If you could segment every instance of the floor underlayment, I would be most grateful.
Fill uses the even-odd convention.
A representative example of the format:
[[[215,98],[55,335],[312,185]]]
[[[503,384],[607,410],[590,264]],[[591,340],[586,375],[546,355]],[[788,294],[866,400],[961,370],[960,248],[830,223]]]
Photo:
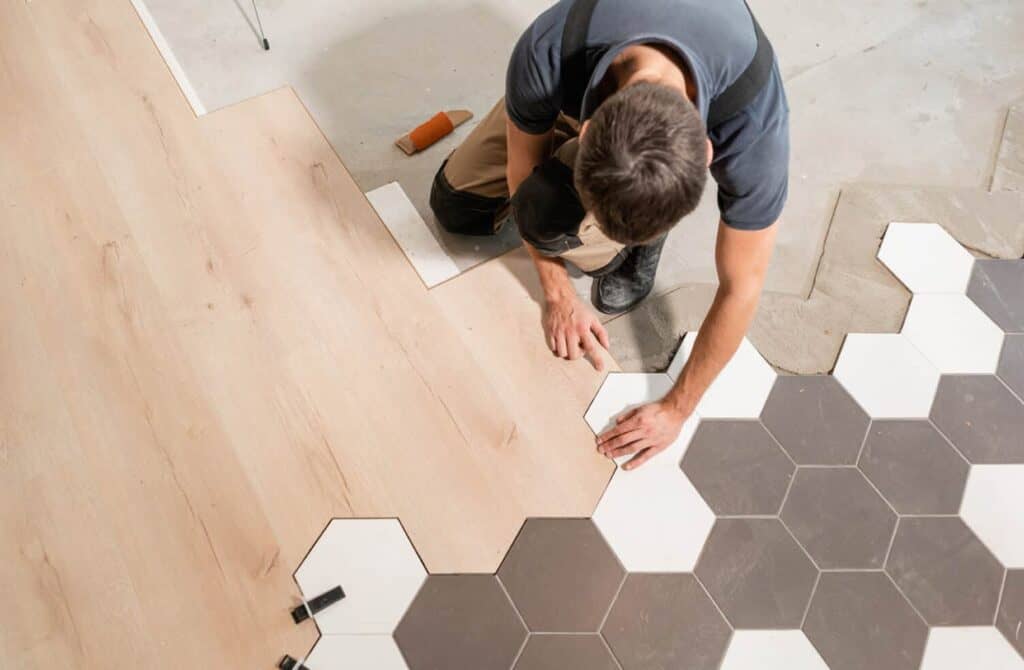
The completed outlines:
[[[969,12],[956,0],[847,3],[846,2],[752,2],[779,55],[792,112],[792,157],[790,195],[768,284],[769,291],[807,296],[841,186],[865,179],[877,184],[971,188],[987,186],[1007,106],[1024,91],[1024,54],[1018,39],[1024,28],[1024,6],[1014,0],[972,2]],[[465,106],[481,117],[501,94],[510,47],[531,19],[551,1],[441,0],[259,1],[261,19],[272,46],[268,53],[258,49],[250,3],[239,0],[211,3],[200,0],[135,0],[147,7],[162,38],[203,108],[209,111],[289,83],[295,88],[365,192],[394,181],[399,182],[460,270],[518,243],[512,234],[490,241],[456,239],[437,230],[426,203],[431,176],[443,157],[470,128],[472,122],[438,145],[410,159],[392,145],[394,139],[441,109]],[[657,295],[685,285],[715,282],[712,250],[717,221],[712,191],[700,209],[670,237],[656,288]]]
[[[850,333],[832,375],[778,375],[748,341],[708,391],[674,444],[637,470],[616,469],[591,518],[528,518],[494,574],[428,574],[397,519],[333,519],[296,570],[295,579],[307,599],[340,585],[350,594],[314,616],[322,636],[304,661],[314,670],[369,666],[379,670],[470,668],[477,670],[923,670],[1024,670],[1024,440],[1024,260],[978,260],[937,224],[896,222],[880,228],[878,258],[912,293],[906,321],[892,333]],[[594,432],[604,430],[625,408],[660,398],[681,370],[690,352],[688,336],[666,372],[609,374],[585,415]]]

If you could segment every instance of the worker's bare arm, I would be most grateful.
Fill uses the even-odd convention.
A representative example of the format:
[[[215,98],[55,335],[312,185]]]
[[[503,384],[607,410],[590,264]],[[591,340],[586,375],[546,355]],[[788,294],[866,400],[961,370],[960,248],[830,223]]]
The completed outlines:
[[[603,358],[599,349],[608,347],[606,331],[594,314],[576,295],[563,262],[559,259],[544,256],[530,245],[523,242],[535,264],[544,295],[543,324],[546,343],[554,354],[568,360],[576,360],[585,354],[597,370],[603,370]],[[539,135],[528,134],[507,120],[507,177],[510,193],[514,194],[522,182],[550,155],[553,135],[552,131]]]
[[[619,417],[616,426],[598,437],[599,451],[611,457],[637,454],[625,467],[630,468],[638,466],[668,446],[677,438],[683,423],[693,412],[703,394],[733,356],[749,327],[757,308],[774,245],[777,225],[757,231],[744,231],[731,228],[723,223],[719,227],[716,255],[719,284],[715,299],[702,325],[692,352],[673,389],[660,401],[640,407]]]

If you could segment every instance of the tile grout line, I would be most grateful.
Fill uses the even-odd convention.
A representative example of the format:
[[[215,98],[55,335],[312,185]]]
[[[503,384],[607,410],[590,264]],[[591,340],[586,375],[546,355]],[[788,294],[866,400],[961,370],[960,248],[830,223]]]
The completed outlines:
[[[914,604],[910,600],[888,572],[881,570],[880,572],[885,576],[894,587],[903,599],[911,608],[925,625],[927,630],[930,631],[932,627]]]
[[[898,516],[888,546],[888,547],[882,562],[882,569],[887,570],[890,557],[902,519],[902,517]]]
[[[630,573],[625,570],[619,586],[606,611],[597,629],[597,634],[605,646],[616,665],[622,670],[622,665],[604,635],[604,629],[611,612],[615,605],[628,578]]]
[[[705,594],[713,605],[728,627],[730,631],[730,636],[736,630],[730,620],[725,614],[697,574],[693,571],[692,575]]]
[[[810,553],[803,545],[780,516],[778,518],[779,522],[793,540],[805,555],[811,562],[814,567],[820,572],[824,571]]]
[[[992,625],[997,627],[1002,601],[1004,596],[1009,573],[1009,568],[1003,566],[1003,576],[996,604]]]
[[[824,573],[819,570],[810,594],[798,629],[806,635],[804,628],[818,586]]]

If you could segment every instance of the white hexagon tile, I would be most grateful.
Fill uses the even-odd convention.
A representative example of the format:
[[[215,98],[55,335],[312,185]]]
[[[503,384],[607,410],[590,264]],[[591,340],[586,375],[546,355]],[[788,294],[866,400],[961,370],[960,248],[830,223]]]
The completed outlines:
[[[397,519],[334,519],[327,527],[296,571],[295,578],[305,599],[309,600],[339,585],[347,593],[344,599],[313,616],[322,634],[376,634],[391,635],[426,578],[426,570]]]
[[[934,223],[908,223],[894,222],[889,224],[878,253],[879,260],[913,293],[965,293],[974,263],[974,257],[940,226]]]
[[[639,406],[659,400],[672,388],[673,382],[667,374],[627,373],[609,373],[586,412],[584,417],[593,432],[597,435],[612,427],[619,416]],[[633,456],[624,456],[615,460],[620,466]],[[665,453],[659,455],[650,462],[665,460]]]
[[[748,340],[744,337],[735,354],[706,392],[697,407],[697,413],[703,418],[755,418],[759,416],[777,376],[775,371]],[[687,334],[683,339],[680,346],[667,371],[668,376],[674,380],[678,378],[690,356],[697,338],[697,334]]]
[[[914,418],[927,417],[941,376],[938,370],[903,334],[848,334],[833,372],[835,377],[868,414],[875,418]]]
[[[991,374],[996,371],[1004,339],[1004,332],[966,296],[959,294],[919,294],[912,299],[901,333],[943,374]]]
[[[801,630],[738,630],[733,635],[720,670],[828,670],[828,666]]]
[[[363,668],[377,670],[409,670],[392,635],[335,635],[323,634],[303,663],[312,670],[347,670],[351,668]]]
[[[1024,465],[1018,464],[1008,465],[974,465],[970,471],[960,512],[962,518],[995,555],[1003,565],[1009,568],[1024,568]]]
[[[1024,670],[1024,660],[994,627],[938,627],[931,630],[921,666],[921,670],[966,670],[974,668],[981,670]]]

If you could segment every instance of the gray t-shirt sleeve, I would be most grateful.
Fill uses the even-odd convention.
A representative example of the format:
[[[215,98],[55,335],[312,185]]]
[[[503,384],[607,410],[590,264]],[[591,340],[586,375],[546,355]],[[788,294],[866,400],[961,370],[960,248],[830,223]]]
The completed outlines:
[[[744,110],[715,129],[710,136],[716,151],[710,170],[718,186],[718,205],[723,221],[732,228],[747,230],[759,230],[772,225],[781,215],[788,193],[789,137],[788,107],[777,66],[773,76],[761,94]]]
[[[536,49],[534,33],[536,26],[531,26],[520,38],[512,53],[507,71],[505,104],[508,116],[519,129],[532,134],[541,134],[551,129],[558,116],[561,102],[555,76],[557,64],[552,61],[555,55]]]

